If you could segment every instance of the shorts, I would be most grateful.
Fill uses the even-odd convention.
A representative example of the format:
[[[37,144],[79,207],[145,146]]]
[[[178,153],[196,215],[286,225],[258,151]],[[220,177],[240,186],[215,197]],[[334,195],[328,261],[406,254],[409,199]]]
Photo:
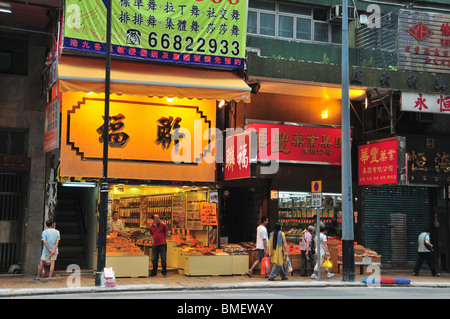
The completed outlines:
[[[256,259],[261,262],[261,261],[264,257],[265,256],[265,252],[264,249],[257,249],[257,254]]]
[[[45,254],[41,255],[41,260],[47,263],[48,263],[53,260],[54,261],[56,261],[57,257],[58,254],[54,254],[53,256],[49,255],[43,255]]]

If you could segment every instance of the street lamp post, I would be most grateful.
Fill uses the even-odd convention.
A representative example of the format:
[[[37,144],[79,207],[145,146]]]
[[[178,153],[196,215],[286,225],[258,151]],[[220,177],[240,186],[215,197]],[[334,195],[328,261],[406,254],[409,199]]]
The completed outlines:
[[[351,151],[350,130],[349,86],[349,69],[348,46],[348,0],[343,0],[342,27],[342,164],[341,168],[342,172],[341,176],[342,190],[342,246],[343,268],[343,281],[355,281],[354,254],[353,212],[352,191]]]
[[[111,13],[112,7],[111,0],[107,0],[106,33],[106,52],[105,75],[105,100],[103,134],[103,161],[102,178],[100,188],[99,226],[98,235],[97,269],[95,275],[95,286],[101,286],[101,275],[106,263],[106,244],[107,222],[108,198],[108,158],[109,136],[109,113],[110,91],[110,80],[111,58]]]

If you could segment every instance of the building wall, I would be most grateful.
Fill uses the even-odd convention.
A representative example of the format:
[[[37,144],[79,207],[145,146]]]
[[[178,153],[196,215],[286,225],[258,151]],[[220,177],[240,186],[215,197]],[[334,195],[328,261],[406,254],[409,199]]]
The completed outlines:
[[[44,69],[47,43],[47,36],[34,33],[23,34],[28,39],[28,75],[0,74],[0,84],[2,95],[0,102],[0,127],[9,128],[19,128],[28,130],[28,157],[31,157],[31,170],[29,174],[28,185],[25,207],[23,225],[24,233],[21,263],[25,274],[35,274],[40,255],[41,243],[41,232],[43,228],[44,195],[45,191],[45,155],[43,151],[44,114],[45,100],[41,98],[41,74]],[[8,31],[9,35],[14,31]]]

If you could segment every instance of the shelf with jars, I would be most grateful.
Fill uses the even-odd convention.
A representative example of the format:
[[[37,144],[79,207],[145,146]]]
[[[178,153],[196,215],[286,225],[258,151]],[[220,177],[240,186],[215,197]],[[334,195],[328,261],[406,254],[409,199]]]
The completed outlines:
[[[143,221],[144,216],[141,209],[141,201],[140,197],[124,197],[119,200],[119,217],[122,221],[125,227],[133,228],[140,227]]]
[[[163,195],[154,195],[148,196],[147,201],[147,213],[146,217],[147,223],[147,228],[152,223],[154,214],[159,215],[161,222],[165,223],[170,230],[172,227],[172,202],[173,194],[165,194]]]
[[[311,194],[304,192],[279,192],[277,218],[278,222],[282,223],[286,236],[292,242],[300,242],[304,230],[310,225],[316,224],[317,218],[317,213],[319,212],[321,221],[336,234],[340,229],[340,218],[342,203],[342,195],[334,193],[322,193],[322,207],[318,208],[311,207]]]
[[[200,208],[200,203],[208,203],[208,193],[210,192],[204,191],[198,191],[194,192],[190,192],[186,194],[186,229],[195,230],[203,230],[203,227],[201,223]]]

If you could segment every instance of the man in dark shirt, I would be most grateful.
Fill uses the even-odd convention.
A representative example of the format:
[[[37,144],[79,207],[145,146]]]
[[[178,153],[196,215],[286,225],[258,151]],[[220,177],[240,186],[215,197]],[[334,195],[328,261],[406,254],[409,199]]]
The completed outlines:
[[[153,239],[152,256],[152,260],[153,268],[151,274],[152,277],[157,275],[158,263],[159,256],[161,257],[162,275],[167,278],[167,265],[166,261],[167,253],[167,246],[166,239],[168,235],[168,230],[167,226],[163,223],[161,223],[159,215],[155,214],[153,217],[154,221],[152,225],[150,226],[149,230],[151,235]]]

